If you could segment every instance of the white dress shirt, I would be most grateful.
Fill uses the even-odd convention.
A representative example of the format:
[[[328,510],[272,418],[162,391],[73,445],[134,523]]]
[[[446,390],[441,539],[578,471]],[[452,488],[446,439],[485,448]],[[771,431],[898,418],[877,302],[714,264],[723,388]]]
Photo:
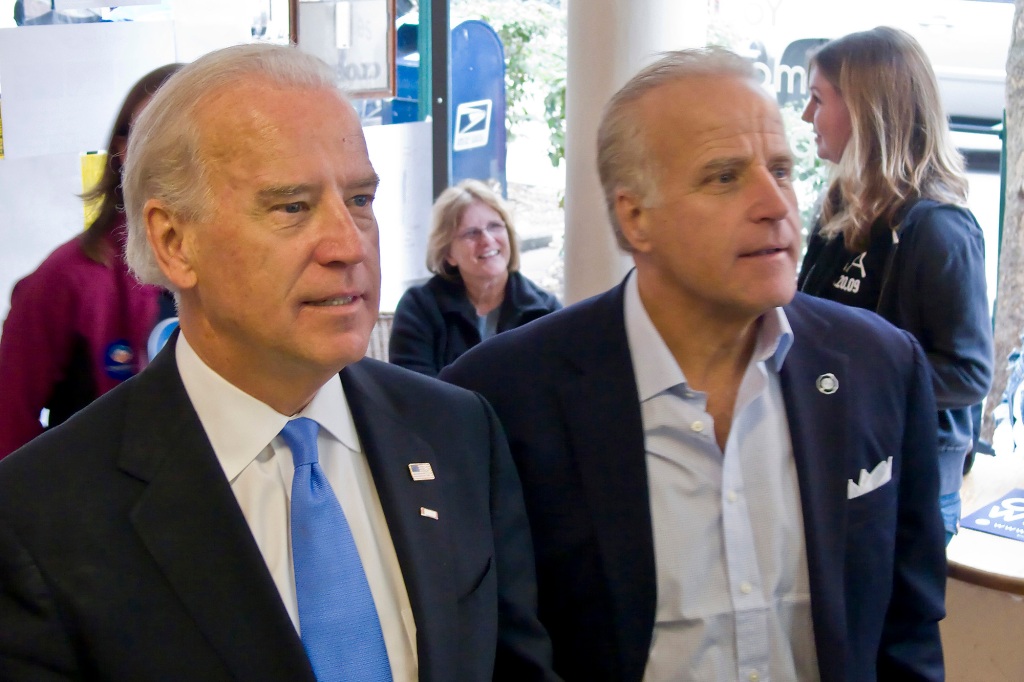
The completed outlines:
[[[291,416],[283,415],[224,380],[198,357],[181,333],[175,349],[178,368],[185,387],[297,631],[299,621],[290,536],[290,498],[294,467],[291,451],[279,433]],[[415,623],[400,567],[366,458],[362,450],[339,377],[335,375],[298,415],[315,420],[320,426],[318,440],[319,462],[342,507],[354,539],[378,613],[394,680],[414,682],[418,677]]]
[[[792,332],[781,307],[763,315],[754,351],[740,386],[724,454],[716,442],[713,418],[706,411],[707,395],[689,387],[681,370],[643,307],[634,272],[627,283],[624,308],[627,334],[641,404],[655,553],[657,589],[656,621],[644,680],[649,681],[711,681],[788,682],[818,679],[800,495],[778,372],[792,341]]]

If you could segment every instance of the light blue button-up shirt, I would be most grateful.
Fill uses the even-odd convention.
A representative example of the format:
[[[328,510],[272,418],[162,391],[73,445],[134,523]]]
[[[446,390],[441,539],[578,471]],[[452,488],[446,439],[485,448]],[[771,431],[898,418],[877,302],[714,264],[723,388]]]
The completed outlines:
[[[778,374],[794,336],[781,307],[763,315],[754,350],[740,386],[724,454],[716,442],[713,418],[706,411],[707,395],[692,389],[642,305],[634,272],[627,284],[625,303],[626,330],[641,404],[656,564],[657,592],[656,620],[645,681],[712,681],[787,682],[819,679],[813,632],[800,495],[787,420]]]

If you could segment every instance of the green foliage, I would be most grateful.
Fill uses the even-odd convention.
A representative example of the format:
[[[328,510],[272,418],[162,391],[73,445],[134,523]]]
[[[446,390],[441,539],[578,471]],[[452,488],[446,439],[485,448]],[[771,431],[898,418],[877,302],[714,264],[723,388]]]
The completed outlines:
[[[800,103],[790,103],[781,109],[783,121],[795,160],[794,185],[805,233],[810,230],[817,215],[819,207],[819,201],[828,183],[829,166],[818,157],[812,126],[801,119],[803,107]]]
[[[481,19],[494,28],[504,45],[506,68],[506,121],[509,137],[513,137],[524,123],[540,120],[548,124],[550,137],[549,156],[555,166],[564,156],[564,116],[566,57],[566,14],[557,0],[451,0],[451,23],[453,27],[468,19]]]
[[[545,97],[544,101],[545,107],[545,120],[549,129],[549,138],[548,157],[554,167],[558,166],[561,160],[565,158],[565,143],[566,121],[565,113],[566,103],[566,78],[563,70],[563,74],[555,78],[551,85],[551,89]]]

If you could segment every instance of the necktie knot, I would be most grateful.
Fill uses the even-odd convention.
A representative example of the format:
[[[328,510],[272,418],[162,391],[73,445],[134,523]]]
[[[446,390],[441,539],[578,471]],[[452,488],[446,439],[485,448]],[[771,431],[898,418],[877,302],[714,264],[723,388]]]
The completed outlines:
[[[316,421],[303,417],[288,421],[280,433],[282,437],[292,451],[294,466],[298,467],[318,462],[317,437],[319,425]]]

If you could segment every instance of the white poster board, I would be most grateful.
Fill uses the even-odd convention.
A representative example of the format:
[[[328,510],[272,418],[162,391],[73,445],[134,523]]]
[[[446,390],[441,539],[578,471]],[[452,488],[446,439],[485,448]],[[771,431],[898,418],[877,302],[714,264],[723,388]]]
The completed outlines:
[[[0,73],[5,161],[11,159],[101,150],[105,147],[112,122],[127,92],[139,78],[154,68],[175,61],[174,27],[171,22],[123,22],[47,25],[0,29]]]
[[[75,154],[0,160],[0,247],[0,320],[5,319],[9,308],[11,290],[17,281],[36,268],[43,259],[59,245],[83,230],[83,204],[77,195],[82,192],[80,154]]]
[[[380,310],[394,311],[399,299],[408,287],[430,276],[425,264],[428,235],[431,227],[432,187],[432,124],[427,121],[364,128],[370,159],[381,181],[374,203],[374,210],[379,225],[382,278]]]

